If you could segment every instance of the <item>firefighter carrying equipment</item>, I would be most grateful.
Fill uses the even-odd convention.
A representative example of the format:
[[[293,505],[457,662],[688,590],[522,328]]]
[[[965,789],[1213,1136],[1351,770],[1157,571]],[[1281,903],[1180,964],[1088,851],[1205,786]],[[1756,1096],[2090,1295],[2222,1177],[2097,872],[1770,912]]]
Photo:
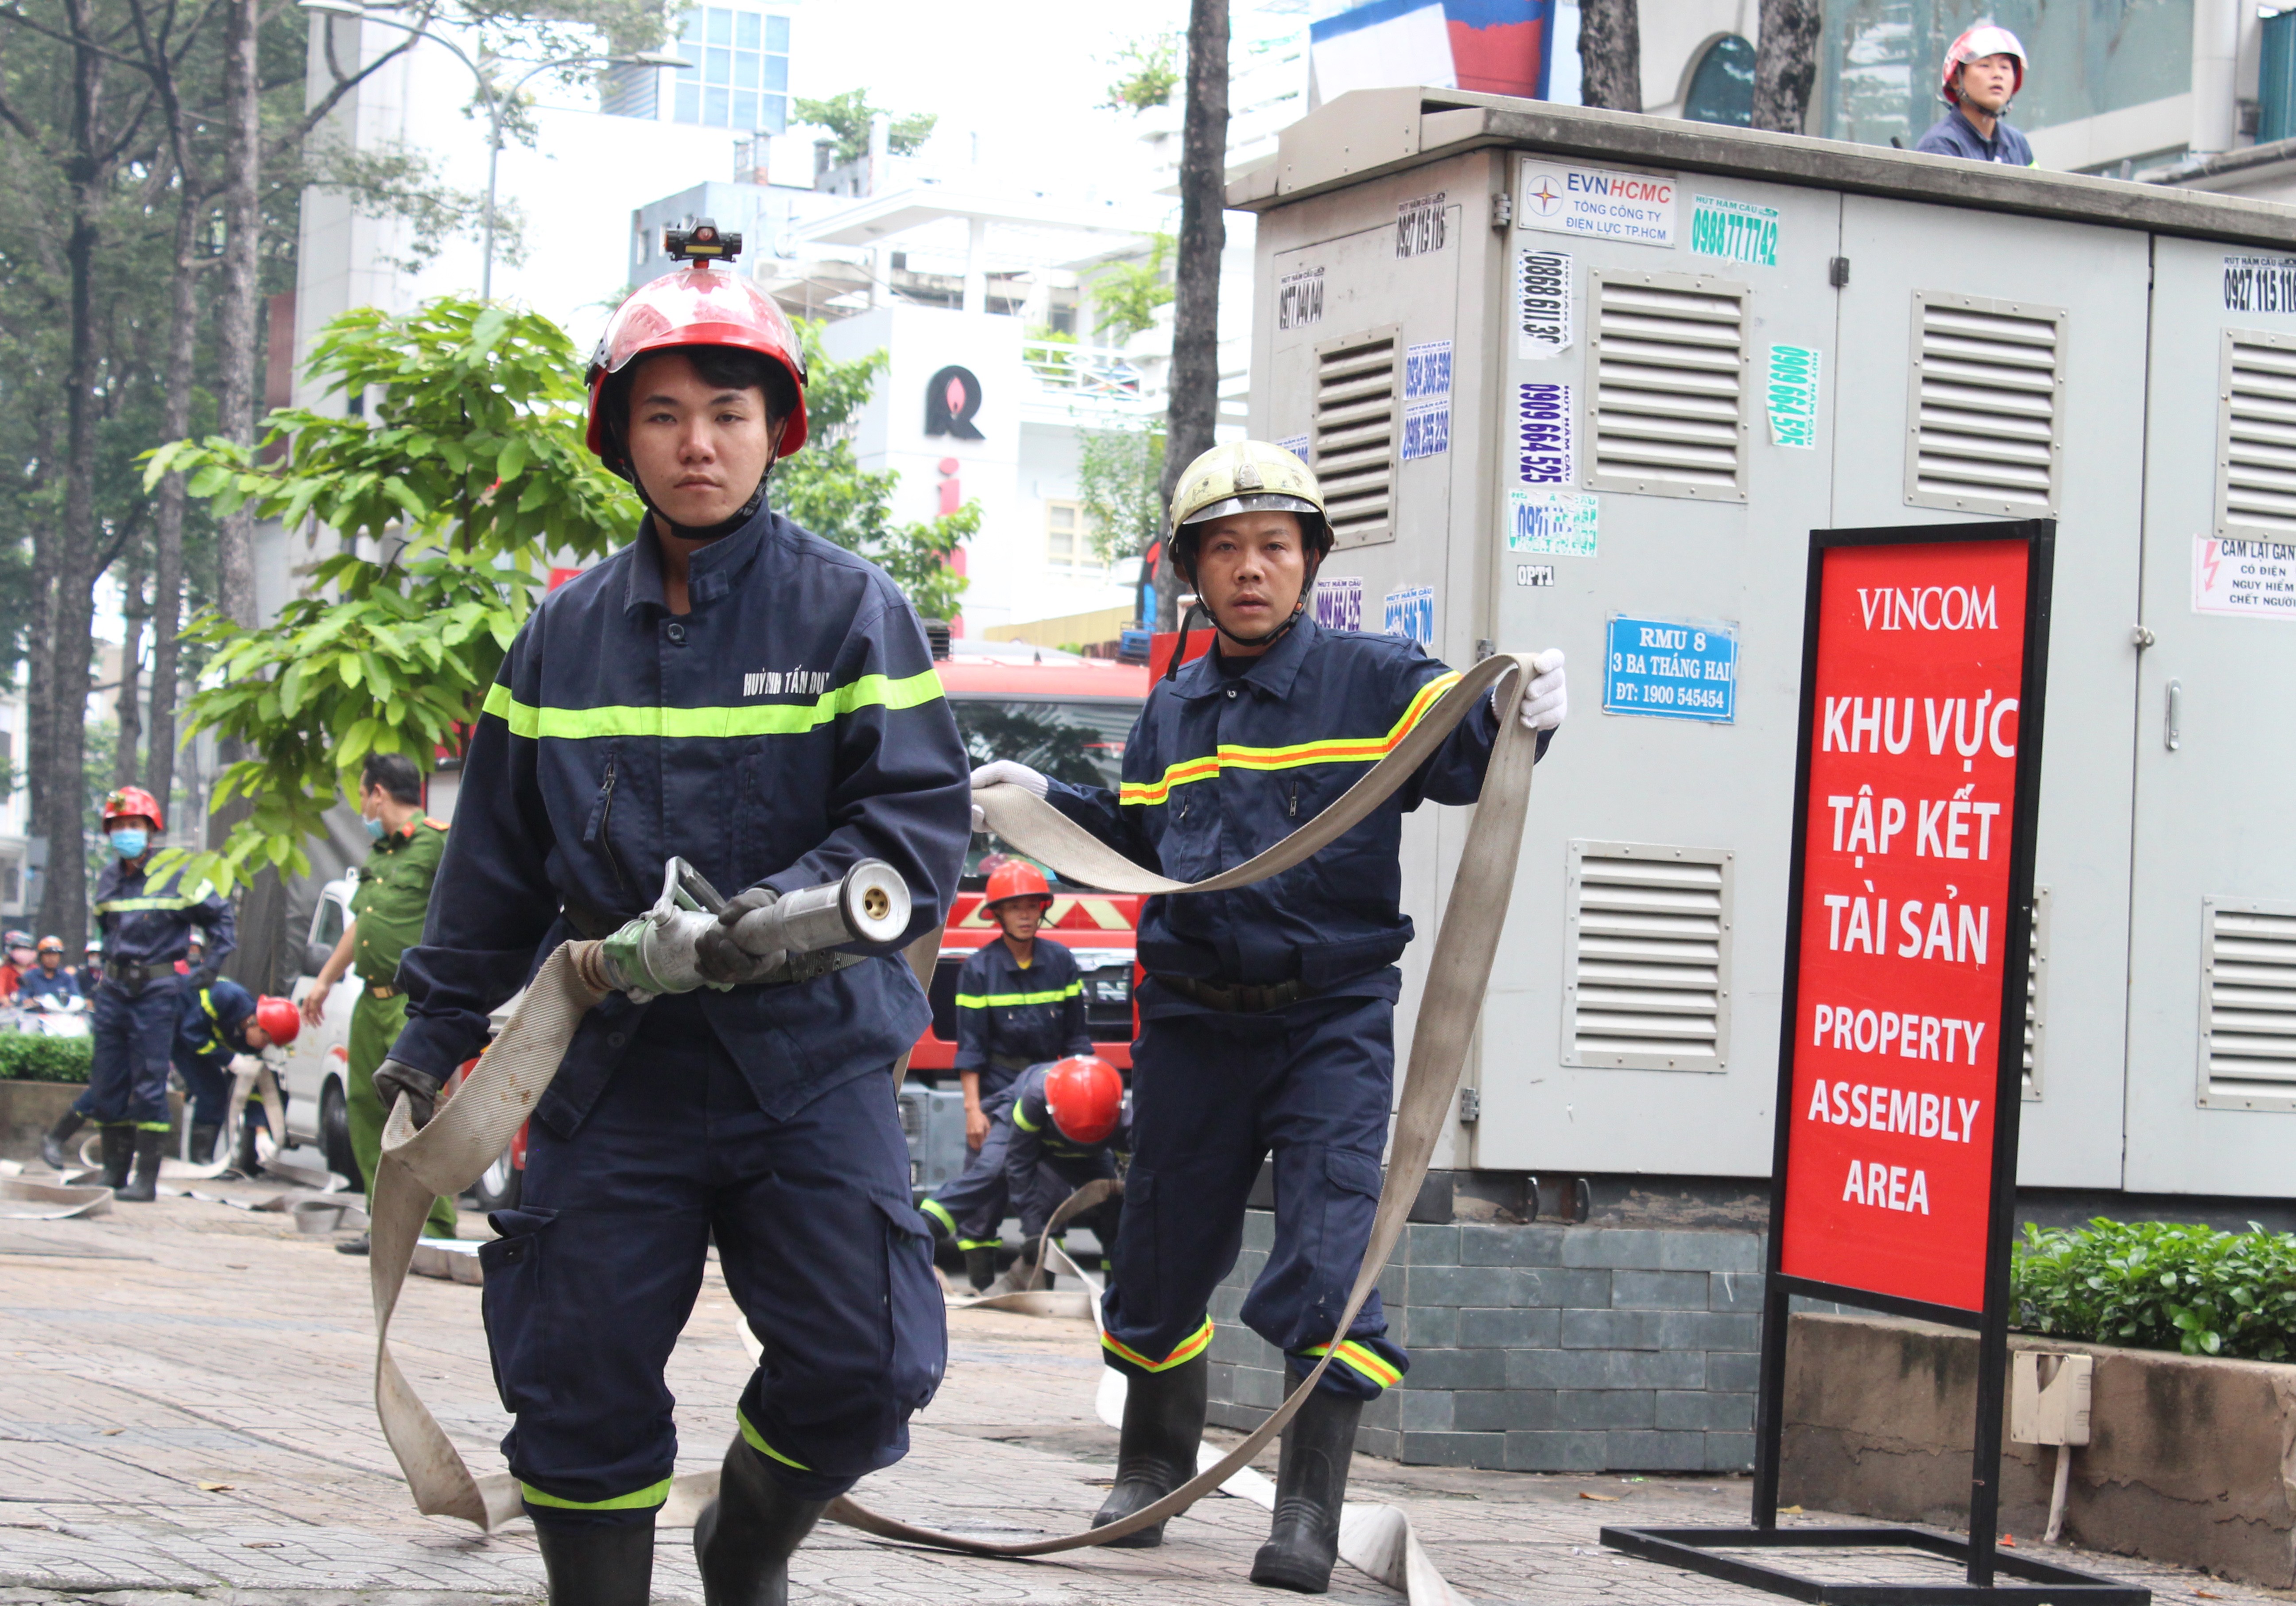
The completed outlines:
[[[398,1108],[386,1131],[371,1265],[378,1321],[377,1403],[385,1432],[422,1512],[456,1516],[489,1529],[522,1511],[519,1489],[507,1475],[475,1478],[390,1356],[388,1329],[430,1196],[462,1191],[495,1161],[546,1089],[582,1017],[602,999],[577,971],[581,943],[567,943],[550,953],[494,1047],[439,1116],[419,1133]],[[1536,742],[1513,721],[1502,721],[1431,961],[1369,1246],[1337,1330],[1344,1331],[1377,1281],[1401,1234],[1447,1118],[1508,907],[1530,793]],[[1020,787],[991,787],[976,795],[996,833],[1069,880],[1113,892],[1154,894],[1232,890],[1300,864],[1352,829],[1409,780],[1454,729],[1504,682],[1515,697],[1530,673],[1527,661],[1502,654],[1474,665],[1398,745],[1330,807],[1265,853],[1198,884],[1177,882],[1128,861]],[[825,1514],[832,1520],[888,1538],[985,1555],[1032,1556],[1101,1544],[1163,1521],[1213,1491],[1257,1455],[1307,1402],[1332,1358],[1326,1355],[1263,1425],[1181,1487],[1113,1525],[1048,1539],[1007,1544],[926,1529],[883,1517],[841,1495]],[[660,1520],[698,1511],[715,1478],[677,1479]],[[1416,1547],[1398,1547],[1392,1576],[1423,1576]]]
[[[1120,1076],[1111,1066],[1095,1055],[1078,1055],[1062,1059],[1052,1067],[1044,1080],[1043,1095],[1047,1113],[1062,1136],[1078,1145],[1097,1145],[1108,1138],[1119,1124],[1124,1090]]]

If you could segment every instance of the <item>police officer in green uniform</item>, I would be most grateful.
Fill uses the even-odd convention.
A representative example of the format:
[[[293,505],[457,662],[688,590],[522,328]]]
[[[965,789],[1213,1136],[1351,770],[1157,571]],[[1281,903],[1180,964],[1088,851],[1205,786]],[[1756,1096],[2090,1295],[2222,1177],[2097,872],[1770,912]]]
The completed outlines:
[[[363,987],[353,1007],[348,1045],[347,1089],[349,1138],[372,1209],[381,1132],[389,1112],[371,1080],[406,1022],[406,999],[397,982],[402,951],[419,943],[447,834],[447,825],[422,815],[421,777],[411,761],[397,754],[373,754],[365,760],[361,777],[361,811],[366,831],[374,841],[349,906],[354,918],[302,1002],[304,1018],[316,1027],[329,993],[355,959]],[[454,1201],[440,1197],[433,1202],[423,1236],[451,1239],[458,1235]],[[336,1245],[343,1254],[365,1255],[370,1244],[365,1234]]]

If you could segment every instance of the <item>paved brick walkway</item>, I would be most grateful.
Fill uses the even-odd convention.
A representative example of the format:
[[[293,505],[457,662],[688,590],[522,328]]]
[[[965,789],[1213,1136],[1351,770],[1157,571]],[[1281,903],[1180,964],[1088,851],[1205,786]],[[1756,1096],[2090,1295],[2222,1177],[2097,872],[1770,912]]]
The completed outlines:
[[[537,1596],[542,1571],[525,1523],[493,1537],[413,1511],[372,1414],[366,1267],[276,1217],[177,1198],[86,1222],[0,1224],[0,1606],[94,1599],[103,1606],[188,1606],[188,1597],[306,1606],[467,1606]],[[867,1503],[915,1520],[1015,1536],[1083,1527],[1111,1473],[1115,1436],[1091,1414],[1099,1364],[1087,1328],[983,1312],[953,1315],[948,1383],[915,1426],[911,1456],[858,1491]],[[1354,1494],[1406,1502],[1444,1572],[1471,1600],[1577,1606],[1590,1602],[1749,1606],[1767,1597],[1600,1550],[1595,1534],[1604,1522],[1691,1523],[1742,1520],[1747,1486],[1734,1478],[1640,1479],[1438,1470],[1357,1457]],[[1237,1603],[1279,1600],[1244,1577],[1267,1519],[1256,1506],[1222,1496],[1176,1520],[1160,1551],[1086,1551],[1032,1563],[1004,1563],[906,1550],[828,1526],[801,1552],[794,1570],[799,1600],[842,1602]],[[505,1420],[492,1389],[475,1288],[413,1279],[394,1330],[399,1360],[475,1467],[494,1469]],[[671,1363],[687,1470],[715,1464],[748,1368],[722,1281],[712,1272]],[[2152,1584],[2162,1606],[2265,1602],[2267,1593],[2121,1559],[2073,1557],[2076,1565]],[[686,1533],[665,1530],[655,1581],[662,1600],[700,1600]],[[1331,1601],[1392,1602],[1399,1597],[1342,1566]],[[269,1189],[220,1188],[251,1199]]]

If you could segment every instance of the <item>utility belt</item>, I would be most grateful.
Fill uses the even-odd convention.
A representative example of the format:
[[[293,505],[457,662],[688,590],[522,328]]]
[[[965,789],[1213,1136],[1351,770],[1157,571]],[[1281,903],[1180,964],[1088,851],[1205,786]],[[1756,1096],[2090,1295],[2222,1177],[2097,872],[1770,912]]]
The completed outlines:
[[[176,976],[172,962],[152,963],[119,961],[106,965],[102,984],[114,989],[127,998],[136,998],[152,980]]]
[[[775,987],[801,984],[866,962],[867,956],[823,951],[788,956],[783,973],[765,981],[738,984],[742,987]],[[626,920],[611,918],[572,901],[562,900],[562,916],[578,935],[588,941],[603,941],[626,924]]]
[[[367,996],[381,1001],[388,1001],[400,996],[404,990],[393,985],[368,982],[365,986]]]
[[[1317,996],[1324,991],[1295,978],[1268,984],[1227,984],[1151,973],[1150,978],[1174,994],[1213,1010],[1227,1013],[1261,1013]]]
[[[1040,1062],[1021,1056],[992,1054],[989,1058],[989,1064],[996,1068],[1017,1075],[1026,1072],[1034,1065]]]

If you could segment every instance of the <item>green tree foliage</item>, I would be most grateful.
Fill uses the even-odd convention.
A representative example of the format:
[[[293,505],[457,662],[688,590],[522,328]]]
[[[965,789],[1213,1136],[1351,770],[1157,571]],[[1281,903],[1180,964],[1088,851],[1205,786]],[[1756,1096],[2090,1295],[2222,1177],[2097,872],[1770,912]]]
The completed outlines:
[[[872,120],[884,110],[870,104],[866,89],[855,89],[824,99],[795,98],[791,110],[796,122],[828,128],[836,139],[835,161],[840,163],[854,161],[868,152]],[[938,122],[936,114],[917,113],[892,118],[888,129],[890,152],[896,155],[911,155],[927,141]]]
[[[11,1033],[0,1035],[0,1079],[84,1084],[88,1080],[92,1057],[92,1037],[66,1038]]]
[[[1079,434],[1078,495],[1095,552],[1105,564],[1144,554],[1160,532],[1163,511],[1160,486],[1164,457],[1165,433],[1161,419],[1136,429],[1087,431]]]
[[[832,358],[822,344],[823,322],[799,320],[809,376],[807,390],[809,436],[804,449],[775,471],[773,505],[800,525],[879,564],[903,590],[923,618],[953,619],[967,581],[950,564],[957,547],[979,532],[982,513],[977,501],[920,523],[896,523],[890,509],[898,473],[862,469],[851,444],[851,424],[889,365],[884,350],[849,361]]]
[[[1119,344],[1154,325],[1156,311],[1174,301],[1176,291],[1170,276],[1169,260],[1175,242],[1172,235],[1160,233],[1152,236],[1149,252],[1144,262],[1111,262],[1086,280],[1102,338]]]
[[[1168,104],[1181,81],[1175,36],[1165,32],[1128,41],[1106,64],[1116,69],[1119,75],[1108,88],[1108,99],[1101,103],[1103,109],[1137,114]]]
[[[595,557],[632,530],[641,511],[635,495],[583,445],[581,364],[563,332],[539,315],[448,296],[399,317],[362,308],[332,322],[309,363],[312,377],[372,400],[367,416],[338,417],[296,408],[272,414],[266,445],[250,452],[218,437],[174,443],[150,455],[146,478],[187,471],[191,494],[226,511],[244,504],[294,530],[311,525],[374,542],[380,559],[345,550],[315,565],[308,589],[265,628],[246,630],[209,611],[191,629],[212,654],[209,684],[187,706],[187,728],[240,741],[250,755],[220,778],[214,802],[243,796],[253,808],[218,852],[194,855],[188,872],[226,889],[267,865],[299,875],[309,868],[301,847],[368,753],[457,750],[554,556]]]
[[[2204,1226],[2152,1223],[2120,1223],[2100,1218],[2080,1230],[2047,1230],[2029,1224],[2013,1253],[2013,1292],[2020,1326],[2035,1332],[2115,1345],[2276,1362],[2296,1359],[2296,1233],[2222,1232]]]

